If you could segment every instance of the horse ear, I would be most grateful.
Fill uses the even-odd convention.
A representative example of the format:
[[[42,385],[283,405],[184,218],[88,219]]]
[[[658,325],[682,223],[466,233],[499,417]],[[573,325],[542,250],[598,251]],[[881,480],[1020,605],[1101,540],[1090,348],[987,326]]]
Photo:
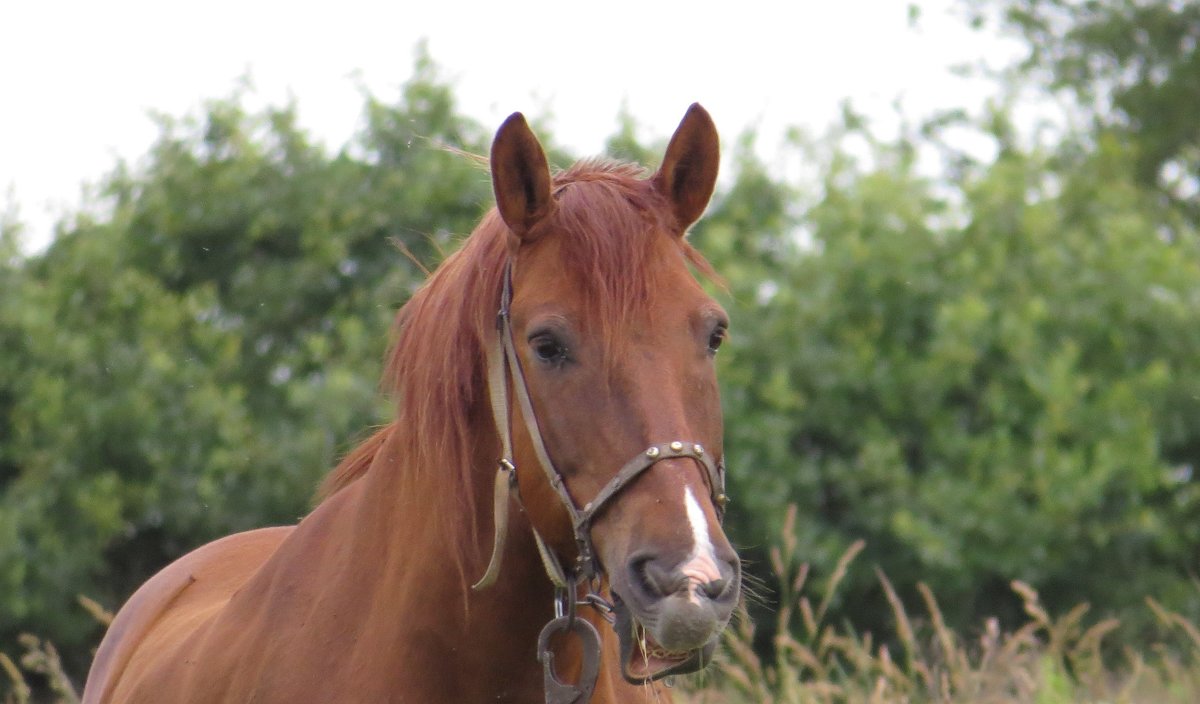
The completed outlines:
[[[494,193],[501,217],[516,237],[525,241],[533,227],[552,211],[551,179],[545,153],[522,114],[517,112],[509,116],[498,130],[492,145],[490,163]]]
[[[697,103],[692,103],[670,141],[660,168],[652,178],[655,188],[670,201],[681,231],[684,231],[702,215],[713,193],[719,165],[719,142],[716,128],[708,112]]]

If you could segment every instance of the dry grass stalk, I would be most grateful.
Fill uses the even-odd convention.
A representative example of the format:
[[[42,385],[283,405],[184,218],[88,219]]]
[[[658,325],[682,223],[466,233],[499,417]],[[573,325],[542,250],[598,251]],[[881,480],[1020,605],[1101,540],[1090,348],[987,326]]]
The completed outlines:
[[[115,617],[114,613],[103,606],[94,600],[84,595],[80,594],[77,598],[78,603],[98,622],[106,627],[110,625]]]
[[[64,669],[57,651],[52,644],[45,642],[30,634],[23,634],[17,638],[26,651],[19,662],[28,671],[36,673],[46,678],[51,690],[59,697],[55,704],[78,704],[80,698]]]
[[[0,669],[4,670],[10,681],[9,691],[5,695],[4,704],[27,704],[31,696],[31,689],[16,664],[5,653],[0,653]]]
[[[925,609],[919,621],[914,621],[883,571],[874,569],[895,620],[894,632],[881,639],[825,622],[837,591],[864,545],[856,541],[838,560],[820,596],[804,594],[810,570],[798,559],[794,509],[789,509],[778,546],[770,551],[770,563],[778,580],[780,606],[775,618],[774,659],[765,662],[754,650],[755,628],[742,609],[737,625],[726,632],[725,657],[704,682],[705,690],[689,692],[686,685],[676,699],[687,704],[792,704],[869,702],[873,704],[1025,704],[1072,704],[1080,701],[1128,704],[1193,703],[1200,700],[1200,627],[1149,598],[1147,603],[1169,636],[1180,635],[1185,647],[1126,650],[1126,662],[1114,668],[1103,656],[1105,642],[1120,625],[1113,617],[1086,624],[1088,605],[1082,604],[1055,619],[1044,607],[1036,590],[1022,581],[1011,582],[1029,620],[1012,632],[1003,632],[997,618],[985,619],[979,637],[968,641],[950,629],[931,589],[920,583],[917,588]],[[905,651],[897,662],[891,648],[897,644]]]

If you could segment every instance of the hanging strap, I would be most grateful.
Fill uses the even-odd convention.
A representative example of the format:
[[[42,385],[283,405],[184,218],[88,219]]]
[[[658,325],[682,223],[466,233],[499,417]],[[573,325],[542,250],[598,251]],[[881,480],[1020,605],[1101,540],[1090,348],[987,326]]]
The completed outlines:
[[[491,408],[501,444],[501,457],[494,481],[493,502],[493,545],[491,557],[484,574],[471,588],[477,591],[490,587],[498,578],[508,531],[508,518],[510,499],[515,495],[520,500],[513,454],[507,371],[511,371],[514,382],[514,389],[522,409],[537,456],[552,484],[575,519],[576,513],[559,475],[554,471],[536,423],[512,340],[509,312],[511,297],[511,261],[505,266],[501,305],[497,315],[497,341],[489,348],[487,358],[487,378]],[[537,529],[530,524],[540,557],[547,575],[556,588],[563,589],[567,587],[567,576],[562,566]]]
[[[488,353],[488,385],[492,412],[502,445],[502,451],[494,481],[493,502],[493,545],[491,558],[484,574],[471,588],[477,591],[492,586],[498,577],[507,535],[508,514],[510,499],[516,480],[515,467],[512,462],[511,438],[507,405],[502,353],[496,344]]]

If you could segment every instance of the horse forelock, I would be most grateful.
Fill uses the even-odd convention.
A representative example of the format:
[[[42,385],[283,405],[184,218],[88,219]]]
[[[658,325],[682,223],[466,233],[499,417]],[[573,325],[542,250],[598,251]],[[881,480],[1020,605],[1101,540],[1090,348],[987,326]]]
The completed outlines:
[[[665,197],[654,188],[645,169],[635,164],[605,160],[587,160],[556,176],[554,185],[557,206],[545,226],[561,244],[563,274],[579,286],[581,298],[586,301],[593,334],[598,335],[607,361],[616,359],[621,338],[628,324],[642,316],[652,306],[663,304],[652,295],[659,284],[659,277],[673,265],[662,257],[680,256],[707,278],[715,278],[715,273],[703,258],[680,234],[671,209]]]
[[[399,464],[397,480],[409,491],[422,491],[427,520],[440,520],[444,543],[465,574],[465,564],[478,554],[474,483],[492,478],[474,476],[475,452],[481,437],[496,443],[491,416],[486,410],[486,351],[496,335],[495,320],[511,236],[495,209],[490,210],[458,251],[448,257],[397,314],[393,344],[386,364],[384,384],[397,398],[397,418],[349,454],[325,481],[319,497],[327,497],[366,474],[377,453],[391,442]],[[548,236],[560,238],[562,258],[556,275],[576,280],[606,352],[616,347],[621,328],[650,304],[657,270],[654,254],[662,249],[654,237],[673,237],[683,258],[706,276],[715,276],[706,261],[678,233],[669,206],[636,165],[607,161],[584,161],[554,176],[556,207],[547,222],[541,224]],[[442,489],[430,492],[430,480],[438,482]]]

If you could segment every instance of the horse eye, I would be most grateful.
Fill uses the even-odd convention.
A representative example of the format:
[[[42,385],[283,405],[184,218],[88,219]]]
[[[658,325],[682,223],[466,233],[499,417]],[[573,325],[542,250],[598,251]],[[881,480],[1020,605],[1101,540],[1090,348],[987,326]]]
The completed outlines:
[[[727,334],[727,330],[724,326],[720,326],[713,331],[710,336],[708,342],[708,350],[710,354],[715,354],[721,346]]]
[[[551,335],[547,334],[543,334],[537,336],[530,340],[531,345],[535,354],[540,361],[548,363],[560,363],[565,361],[567,356],[567,349],[560,341]]]

